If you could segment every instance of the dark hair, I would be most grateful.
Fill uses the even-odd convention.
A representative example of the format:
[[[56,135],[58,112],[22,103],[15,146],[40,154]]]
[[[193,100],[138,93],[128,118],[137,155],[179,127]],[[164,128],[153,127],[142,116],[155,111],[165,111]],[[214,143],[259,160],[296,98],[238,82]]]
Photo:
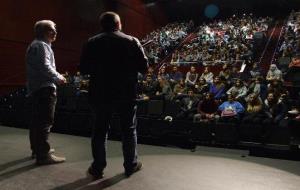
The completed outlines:
[[[99,18],[100,24],[103,30],[106,31],[115,31],[119,29],[120,22],[120,18],[118,14],[114,12],[105,12],[101,14]]]

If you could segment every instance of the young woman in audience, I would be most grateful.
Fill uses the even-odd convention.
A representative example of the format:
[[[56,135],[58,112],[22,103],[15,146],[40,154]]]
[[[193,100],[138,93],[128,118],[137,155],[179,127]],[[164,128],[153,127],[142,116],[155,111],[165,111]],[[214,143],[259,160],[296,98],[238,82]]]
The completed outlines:
[[[269,82],[276,79],[277,80],[283,81],[282,74],[282,73],[277,67],[275,64],[271,64],[268,72],[266,78],[267,81]]]
[[[253,80],[252,81],[249,86],[248,91],[248,96],[244,99],[247,101],[248,101],[250,94],[258,94],[261,99],[264,100],[266,99],[267,95],[267,85],[262,81],[264,80],[263,77],[259,76],[257,77]]]
[[[170,78],[169,74],[166,72],[166,67],[164,66],[162,66],[159,71],[158,74],[158,76],[167,80],[167,82]]]
[[[252,93],[252,95],[251,93],[247,102],[245,115],[244,116],[242,121],[246,124],[250,123],[259,124],[262,122],[263,116],[263,103],[258,94]]]
[[[172,89],[171,88],[169,82],[165,79],[159,76],[158,75],[158,80],[159,86],[158,90],[156,92],[156,96],[157,98],[161,98],[167,100],[171,100],[173,97]]]
[[[218,119],[219,117],[217,113],[219,104],[218,105],[218,101],[215,100],[213,94],[209,93],[207,93],[206,92],[205,97],[203,100],[199,101],[197,109],[197,114],[194,115],[193,121],[196,122],[205,122],[214,121]]]

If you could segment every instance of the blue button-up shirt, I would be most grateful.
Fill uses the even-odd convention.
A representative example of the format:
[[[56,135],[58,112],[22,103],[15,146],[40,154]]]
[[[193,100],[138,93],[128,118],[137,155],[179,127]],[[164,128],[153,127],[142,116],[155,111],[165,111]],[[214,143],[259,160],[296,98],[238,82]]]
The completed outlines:
[[[39,40],[35,39],[29,46],[26,53],[27,80],[27,91],[28,95],[30,95],[39,89],[43,87],[51,87],[56,88],[56,82],[64,77],[56,71],[56,69],[54,55],[53,51],[50,44],[47,44],[46,42]]]

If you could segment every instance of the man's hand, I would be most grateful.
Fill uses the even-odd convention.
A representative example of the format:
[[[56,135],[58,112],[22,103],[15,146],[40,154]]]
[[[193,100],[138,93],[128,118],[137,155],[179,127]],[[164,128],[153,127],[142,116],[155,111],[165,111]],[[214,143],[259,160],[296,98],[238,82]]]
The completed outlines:
[[[61,75],[58,81],[56,82],[60,85],[68,83],[67,82],[66,78],[65,77]]]

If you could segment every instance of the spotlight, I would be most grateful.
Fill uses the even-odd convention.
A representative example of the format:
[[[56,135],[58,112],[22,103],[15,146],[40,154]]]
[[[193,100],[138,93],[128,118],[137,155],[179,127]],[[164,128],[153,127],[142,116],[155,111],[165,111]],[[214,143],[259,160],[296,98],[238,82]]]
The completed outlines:
[[[205,16],[211,19],[217,16],[219,12],[219,10],[218,6],[217,6],[213,4],[208,4],[210,5],[206,6],[204,14],[205,14]]]

